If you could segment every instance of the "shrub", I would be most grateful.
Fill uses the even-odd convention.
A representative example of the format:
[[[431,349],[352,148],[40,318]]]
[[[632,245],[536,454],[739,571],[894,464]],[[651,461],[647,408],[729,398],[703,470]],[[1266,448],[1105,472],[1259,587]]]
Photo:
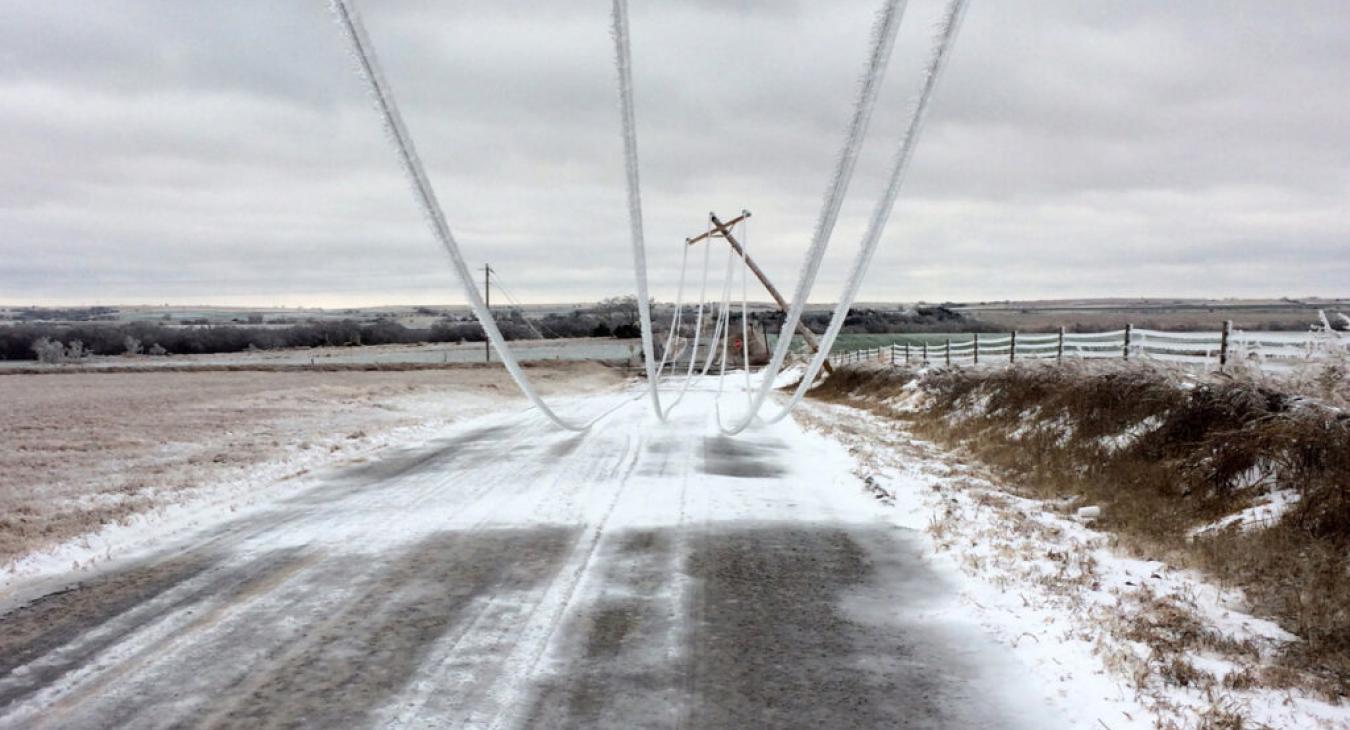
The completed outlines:
[[[44,337],[33,343],[31,347],[39,362],[46,364],[56,364],[62,362],[65,356],[65,348],[60,342],[56,342]]]

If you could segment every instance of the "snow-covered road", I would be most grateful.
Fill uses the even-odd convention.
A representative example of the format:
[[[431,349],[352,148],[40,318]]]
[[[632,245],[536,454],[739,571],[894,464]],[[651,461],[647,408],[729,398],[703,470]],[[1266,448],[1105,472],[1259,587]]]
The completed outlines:
[[[961,613],[953,589],[921,559],[916,533],[896,526],[851,473],[853,463],[841,445],[787,421],[730,438],[717,435],[711,378],[688,393],[668,424],[659,424],[635,391],[573,403],[571,413],[614,411],[587,434],[565,434],[531,411],[499,414],[461,424],[435,442],[328,476],[311,490],[202,529],[159,551],[9,597],[0,608],[0,727],[224,726],[679,727],[1062,727],[1039,686]]]

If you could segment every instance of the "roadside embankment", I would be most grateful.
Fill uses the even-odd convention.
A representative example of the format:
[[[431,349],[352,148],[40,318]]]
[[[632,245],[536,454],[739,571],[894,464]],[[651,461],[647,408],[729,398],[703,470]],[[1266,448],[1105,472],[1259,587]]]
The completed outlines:
[[[906,369],[872,365],[842,368],[812,392],[815,397],[866,408],[882,416],[906,421],[911,432],[968,455],[995,470],[1026,497],[1057,501],[1114,537],[1124,549],[1201,570],[1244,591],[1253,613],[1272,617],[1301,640],[1286,645],[1273,668],[1251,680],[1269,686],[1312,685],[1331,697],[1350,695],[1350,411],[1345,370],[1336,364],[1311,372],[1278,377],[1246,372],[1204,375],[1140,364],[1027,365],[1018,367]]]

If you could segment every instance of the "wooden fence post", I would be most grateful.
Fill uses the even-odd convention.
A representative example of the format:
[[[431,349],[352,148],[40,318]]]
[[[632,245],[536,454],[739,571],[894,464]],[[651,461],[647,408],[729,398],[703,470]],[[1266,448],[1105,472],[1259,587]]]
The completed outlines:
[[[952,365],[951,364],[951,338],[946,338],[945,358],[946,362],[944,363],[948,366]]]
[[[1010,345],[1009,362],[1011,363],[1015,362],[1017,335],[1016,330],[1012,330],[1010,337]]]
[[[1128,323],[1125,325],[1124,332],[1123,358],[1126,362],[1129,360],[1130,348],[1131,344],[1132,324]]]
[[[1228,358],[1229,345],[1232,322],[1231,320],[1225,320],[1222,327],[1220,354],[1220,371],[1223,371],[1226,366]]]
[[[1062,364],[1064,348],[1065,334],[1065,328],[1061,325],[1058,330],[1058,336],[1057,353],[1056,358],[1057,362]]]
[[[977,332],[972,336],[974,337],[973,352],[973,364],[979,364],[979,333]]]

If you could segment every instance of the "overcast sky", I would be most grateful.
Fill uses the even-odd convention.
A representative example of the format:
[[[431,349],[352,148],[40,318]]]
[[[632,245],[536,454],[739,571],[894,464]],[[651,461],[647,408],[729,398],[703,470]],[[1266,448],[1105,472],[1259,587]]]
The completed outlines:
[[[1098,296],[1350,295],[1350,9],[1344,1],[973,0],[898,206],[859,298],[906,301]],[[193,303],[319,305],[463,302],[458,283],[420,215],[325,0],[0,0],[0,303]],[[451,223],[472,265],[490,261],[517,298],[531,302],[581,301],[633,291],[607,2],[364,0],[365,20]],[[850,111],[877,0],[632,1],[634,71],[653,292],[673,298],[682,239],[703,229],[709,209],[730,216],[751,208],[750,250],[785,291],[793,286]],[[939,10],[938,0],[912,0],[862,160],[813,301],[835,298],[903,125]]]

